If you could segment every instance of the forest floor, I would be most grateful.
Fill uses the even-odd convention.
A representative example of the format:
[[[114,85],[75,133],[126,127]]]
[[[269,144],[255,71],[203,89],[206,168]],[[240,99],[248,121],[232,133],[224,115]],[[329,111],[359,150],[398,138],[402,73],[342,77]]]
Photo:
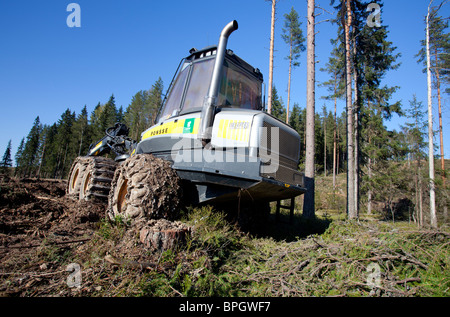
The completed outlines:
[[[305,220],[297,210],[290,222],[289,215],[283,212],[277,220],[273,212],[261,221],[252,221],[244,228],[229,220],[225,214],[208,207],[187,209],[180,220],[191,228],[191,233],[183,243],[166,250],[151,249],[142,243],[138,233],[119,220],[113,223],[105,219],[105,204],[98,202],[74,201],[65,195],[66,181],[46,179],[15,179],[5,178],[0,180],[0,296],[33,297],[37,296],[88,297],[128,296],[207,297],[250,296],[254,297],[307,296],[391,296],[400,297],[429,296],[449,297],[450,293],[450,230],[444,225],[439,230],[421,229],[406,221],[395,222],[372,219],[347,221],[342,213],[320,212],[315,220]]]

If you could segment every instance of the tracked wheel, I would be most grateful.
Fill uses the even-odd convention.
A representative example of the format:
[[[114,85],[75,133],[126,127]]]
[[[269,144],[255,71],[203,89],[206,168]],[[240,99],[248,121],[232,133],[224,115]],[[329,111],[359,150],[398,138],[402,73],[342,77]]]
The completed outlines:
[[[102,157],[88,157],[86,167],[83,172],[82,178],[80,183],[79,196],[79,200],[88,200],[97,199],[107,201],[114,173],[117,167],[117,164],[114,160]]]
[[[111,189],[108,200],[108,217],[112,220],[118,216],[134,221],[146,221],[152,219],[172,219],[176,217],[181,205],[182,191],[180,178],[172,168],[170,163],[154,156],[149,154],[138,154],[129,158],[117,168],[111,185]]]

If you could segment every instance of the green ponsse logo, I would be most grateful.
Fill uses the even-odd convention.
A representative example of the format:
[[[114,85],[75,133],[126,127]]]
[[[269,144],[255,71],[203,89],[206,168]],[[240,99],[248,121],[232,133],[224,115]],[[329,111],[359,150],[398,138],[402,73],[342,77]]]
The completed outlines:
[[[183,130],[183,133],[192,133],[194,126],[195,118],[190,118],[192,119],[186,119],[185,122]]]

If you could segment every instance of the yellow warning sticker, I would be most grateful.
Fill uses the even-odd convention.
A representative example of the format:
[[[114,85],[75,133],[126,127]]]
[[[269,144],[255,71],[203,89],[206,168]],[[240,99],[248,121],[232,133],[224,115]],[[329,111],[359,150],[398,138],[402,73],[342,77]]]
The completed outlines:
[[[190,118],[188,119],[184,119],[171,121],[154,127],[150,129],[142,135],[142,140],[156,136],[160,135],[171,134],[197,134],[199,126],[200,120],[199,118]]]

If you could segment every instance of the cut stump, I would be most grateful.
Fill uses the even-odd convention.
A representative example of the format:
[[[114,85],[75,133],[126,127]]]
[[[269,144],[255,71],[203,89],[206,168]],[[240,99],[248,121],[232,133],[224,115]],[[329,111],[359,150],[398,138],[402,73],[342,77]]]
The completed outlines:
[[[150,220],[140,231],[140,240],[147,248],[157,250],[165,250],[172,249],[178,246],[185,244],[188,236],[191,232],[191,228],[185,224],[178,221],[169,221],[165,219],[159,219],[157,220]]]

